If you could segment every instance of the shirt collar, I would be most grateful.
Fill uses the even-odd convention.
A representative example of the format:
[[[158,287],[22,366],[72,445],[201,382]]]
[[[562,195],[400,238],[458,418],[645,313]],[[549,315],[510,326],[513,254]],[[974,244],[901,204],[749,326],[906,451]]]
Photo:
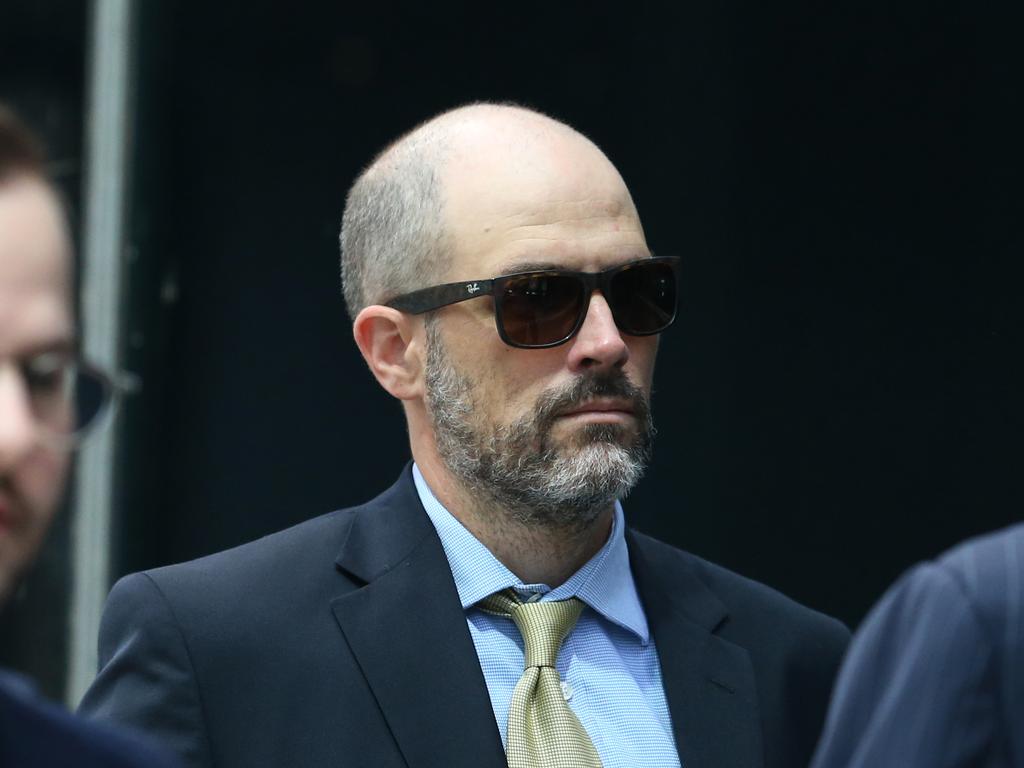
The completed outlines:
[[[606,619],[636,635],[645,646],[649,641],[649,630],[632,574],[624,532],[624,517],[621,504],[616,501],[611,532],[607,541],[597,553],[563,584],[553,590],[545,584],[525,584],[503,564],[440,503],[427,484],[418,467],[413,464],[413,476],[418,495],[440,539],[451,569],[463,609],[468,609],[489,595],[510,587],[522,592],[539,594],[543,600],[557,600],[577,597]]]

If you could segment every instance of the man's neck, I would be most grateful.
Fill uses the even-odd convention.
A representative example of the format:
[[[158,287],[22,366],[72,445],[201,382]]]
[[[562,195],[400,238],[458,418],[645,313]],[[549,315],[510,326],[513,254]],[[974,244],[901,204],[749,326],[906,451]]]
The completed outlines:
[[[512,511],[505,509],[498,503],[471,493],[444,469],[417,463],[418,467],[435,497],[461,523],[503,564],[526,584],[545,584],[555,589],[566,581],[600,550],[610,534],[614,511],[614,503],[603,510],[590,522],[576,526],[557,527],[523,524]]]

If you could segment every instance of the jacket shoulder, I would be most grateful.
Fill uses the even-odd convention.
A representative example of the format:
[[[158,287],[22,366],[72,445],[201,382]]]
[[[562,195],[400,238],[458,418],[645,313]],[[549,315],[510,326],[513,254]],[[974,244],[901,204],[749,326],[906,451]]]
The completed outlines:
[[[309,583],[334,571],[337,559],[356,529],[362,532],[354,536],[358,540],[358,547],[372,545],[382,537],[401,537],[408,521],[417,519],[417,513],[422,511],[413,483],[411,471],[408,466],[395,483],[381,494],[362,504],[327,513],[247,543],[200,558],[143,572],[161,589],[198,580],[207,584],[246,585],[251,589],[253,584],[272,586],[269,582],[275,578],[283,584]],[[406,532],[406,536],[415,538],[416,534]]]
[[[802,604],[773,588],[681,549],[638,532],[632,532],[632,539],[648,561],[667,580],[696,579],[721,602],[727,614],[721,629],[723,636],[738,639],[754,636],[764,639],[773,636],[801,644],[809,641],[829,649],[832,655],[841,654],[850,638],[850,631],[842,622]],[[666,582],[663,589],[673,589],[675,585]],[[766,627],[772,628],[772,632],[765,632]]]
[[[1001,530],[973,538],[956,546],[933,563],[922,564],[910,572],[915,575],[919,590],[930,590],[940,594],[948,585],[944,581],[950,580],[959,592],[959,596],[986,628],[995,644],[1009,654],[1019,655],[1024,649],[1024,633],[1017,631],[1012,618],[1019,613],[1020,584],[1024,581],[1024,522]]]
[[[205,582],[226,580],[230,582],[240,579],[265,581],[268,575],[279,573],[283,567],[285,573],[302,569],[315,562],[319,566],[332,563],[343,544],[353,516],[361,507],[353,507],[330,512],[232,548],[180,563],[149,569],[143,572],[160,587],[172,587],[180,582],[199,579]]]
[[[0,765],[69,765],[111,768],[169,768],[177,763],[131,731],[91,722],[72,715],[56,705],[40,698],[29,691],[17,690],[0,680]]]

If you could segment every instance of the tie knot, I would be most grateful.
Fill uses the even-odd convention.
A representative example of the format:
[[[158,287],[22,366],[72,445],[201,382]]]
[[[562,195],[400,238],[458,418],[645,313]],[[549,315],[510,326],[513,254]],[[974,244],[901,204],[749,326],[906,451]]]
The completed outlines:
[[[523,603],[512,589],[490,595],[479,603],[482,609],[491,613],[511,617],[523,637],[525,652],[524,668],[537,667],[554,667],[558,652],[565,638],[574,627],[585,605],[578,598],[556,601]]]

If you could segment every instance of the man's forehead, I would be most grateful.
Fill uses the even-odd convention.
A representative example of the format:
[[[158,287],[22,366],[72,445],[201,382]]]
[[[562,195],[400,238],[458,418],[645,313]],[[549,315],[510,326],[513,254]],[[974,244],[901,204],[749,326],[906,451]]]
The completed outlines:
[[[8,297],[0,293],[0,302],[4,302],[0,309],[0,356],[31,354],[55,349],[66,350],[72,346],[73,329],[67,303],[57,294],[51,292],[32,295],[20,295],[13,301],[5,301]]]
[[[30,179],[0,184],[0,353],[20,352],[24,347],[66,340],[71,333],[69,282],[70,278],[70,249],[59,206],[52,194],[43,183]]]
[[[618,261],[625,261],[649,255],[642,226],[627,193],[617,194],[617,189],[565,185],[555,194],[542,194],[551,190],[539,188],[542,193],[534,197],[529,186],[508,193],[498,192],[489,197],[487,189],[481,188],[476,196],[467,196],[461,205],[455,204],[448,210],[451,215],[448,222],[456,262],[507,272],[523,264],[540,263],[574,269],[592,269]]]
[[[70,276],[70,244],[61,209],[55,195],[44,182],[28,177],[0,183],[0,277],[6,285],[68,284]]]
[[[69,286],[69,270],[68,257],[62,249],[41,247],[43,243],[25,244],[5,242],[5,233],[0,229],[0,298],[0,307],[26,296],[52,293],[66,300]]]

